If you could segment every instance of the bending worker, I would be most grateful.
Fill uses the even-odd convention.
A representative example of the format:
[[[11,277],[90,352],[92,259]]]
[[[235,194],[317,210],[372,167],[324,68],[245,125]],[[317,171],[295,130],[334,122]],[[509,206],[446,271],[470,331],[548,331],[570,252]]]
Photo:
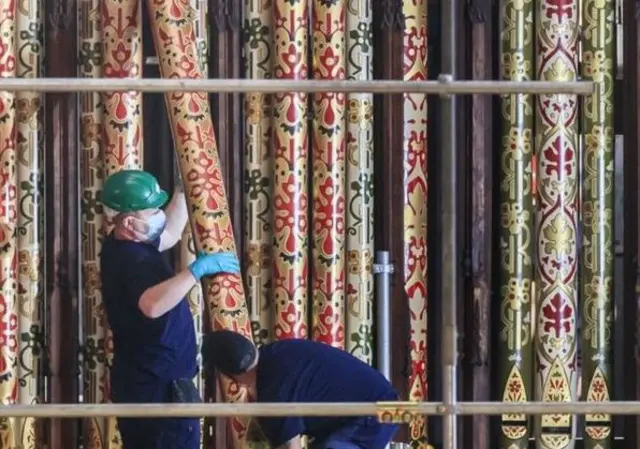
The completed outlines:
[[[113,333],[113,363],[111,369],[111,399],[116,403],[144,403],[197,402],[201,401],[192,379],[197,373],[197,349],[194,325],[186,295],[202,277],[225,272],[239,273],[239,263],[234,253],[220,253],[200,256],[187,268],[176,275],[167,261],[162,257],[162,252],[173,247],[180,239],[188,218],[185,196],[181,188],[177,188],[164,213],[161,208],[167,203],[168,194],[161,189],[155,177],[145,171],[125,170],[112,175],[105,181],[102,194],[102,203],[113,211],[114,229],[104,240],[100,257],[101,269],[102,296],[109,325]],[[118,418],[118,425],[123,441],[123,449],[200,449],[200,425],[198,419],[144,419]]]
[[[257,402],[278,403],[309,402],[372,402],[397,400],[398,396],[391,384],[376,370],[348,353],[321,343],[300,339],[279,341],[264,346],[259,350],[246,338],[235,332],[223,330],[210,333],[204,336],[202,353],[204,366],[207,372],[214,369],[246,387],[249,393]],[[258,418],[261,429],[273,447],[283,449],[301,449],[301,434],[313,438],[309,449],[383,449],[392,439],[397,429],[397,425],[381,424],[373,417],[291,417]]]

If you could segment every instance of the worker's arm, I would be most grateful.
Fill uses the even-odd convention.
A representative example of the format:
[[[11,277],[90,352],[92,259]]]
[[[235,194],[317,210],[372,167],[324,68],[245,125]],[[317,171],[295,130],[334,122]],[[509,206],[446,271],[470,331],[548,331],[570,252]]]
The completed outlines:
[[[167,220],[166,226],[160,238],[159,250],[164,251],[169,249],[176,245],[181,238],[185,227],[188,221],[188,212],[186,200],[184,192],[181,186],[177,186],[171,200],[165,209]]]
[[[165,281],[147,289],[141,296],[137,305],[144,315],[150,318],[158,318],[176,306],[187,294],[196,283],[196,279],[189,269],[185,269],[175,276]]]
[[[193,286],[205,276],[215,275],[221,273],[240,273],[240,267],[236,254],[230,252],[222,253],[201,254],[189,267],[170,279],[148,288],[141,294],[137,305],[144,315],[150,318],[157,318],[163,315],[180,303]]]
[[[301,437],[298,435],[290,440],[286,443],[278,447],[277,449],[302,449]]]

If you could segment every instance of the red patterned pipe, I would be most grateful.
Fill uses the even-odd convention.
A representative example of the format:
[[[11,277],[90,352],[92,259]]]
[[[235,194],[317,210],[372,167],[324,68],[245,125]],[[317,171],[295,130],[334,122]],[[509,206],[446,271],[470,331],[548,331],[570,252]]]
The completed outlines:
[[[404,190],[404,235],[405,249],[404,272],[405,292],[410,312],[410,373],[408,381],[409,393],[409,401],[423,401],[428,398],[427,383],[427,180],[427,96],[420,94],[404,94],[404,161],[405,167]],[[403,1],[403,12],[405,21],[404,36],[404,81],[426,80],[427,75],[427,1],[423,0]],[[427,447],[427,423],[425,417],[414,420],[410,425],[410,438],[412,447],[417,448]]]
[[[133,0],[112,0],[101,2],[101,25],[103,52],[103,77],[108,78],[140,78],[142,74],[143,51],[142,46],[142,19],[140,2]],[[103,117],[103,146],[105,177],[115,172],[125,169],[141,169],[143,157],[142,122],[142,94],[136,91],[103,93],[102,99],[105,113]],[[107,432],[106,441],[112,446],[121,447],[121,442],[115,418],[109,417],[107,421]],[[112,355],[112,332],[108,329],[104,348],[110,366]],[[106,233],[111,225],[107,220],[103,220]],[[111,395],[107,389],[107,400]]]
[[[236,247],[208,100],[207,93],[170,93],[166,94],[168,114],[171,122],[177,158],[191,215],[190,219],[194,240],[198,249],[207,253],[223,251],[236,251]],[[203,79],[198,61],[192,9],[189,0],[148,0],[150,22],[163,78],[180,78]],[[208,278],[203,282],[210,329],[230,329],[251,337],[251,328],[241,276],[226,274]],[[243,447],[248,420],[239,418],[229,419],[232,444],[238,448]],[[228,379],[222,378],[222,392],[226,401],[245,401],[247,393]]]
[[[274,157],[273,198],[274,269],[273,276],[275,316],[274,339],[306,338],[308,331],[307,323],[308,249],[308,201],[307,186],[308,152],[307,95],[299,93],[278,93],[273,96],[274,133],[273,138]],[[274,37],[274,79],[306,79],[308,75],[307,54],[308,0],[274,0],[273,9]]]
[[[142,74],[143,51],[142,46],[142,20],[140,3],[136,0],[112,0],[101,2],[101,10],[103,46],[103,77],[108,78],[140,78]],[[142,131],[142,94],[134,91],[127,92],[110,92],[102,94],[105,112],[103,132],[103,145],[105,161],[106,176],[123,169],[139,169],[142,165],[143,150]]]
[[[313,300],[313,339],[344,349],[345,339],[345,237],[346,218],[345,213],[345,139],[346,135],[345,106],[346,95],[342,93],[315,93],[313,97],[313,200],[312,228],[313,268],[312,272]],[[320,80],[342,80],[346,78],[345,48],[345,1],[332,2],[314,1],[313,6],[313,78]]]
[[[0,358],[0,405],[10,405],[16,402],[18,389],[17,374],[18,327],[17,306],[17,256],[16,245],[17,210],[16,123],[15,98],[12,92],[0,91],[0,178],[0,245],[2,249],[0,256],[0,330],[3,340]],[[0,0],[0,78],[15,77],[16,73],[15,42],[15,22],[16,0]],[[19,436],[13,418],[0,419],[0,442],[4,442],[2,446],[11,449],[17,447]]]
[[[535,349],[536,353],[535,400],[551,402],[568,402],[577,400],[578,371],[576,364],[577,341],[578,259],[578,153],[579,149],[577,120],[578,98],[574,95],[537,95],[536,121],[538,166],[537,241],[537,285]],[[546,81],[573,81],[577,80],[579,31],[578,18],[578,0],[540,0],[536,5],[536,25],[537,69],[538,79]],[[542,449],[569,449],[575,446],[575,417],[569,414],[548,414],[536,417],[537,448]]]

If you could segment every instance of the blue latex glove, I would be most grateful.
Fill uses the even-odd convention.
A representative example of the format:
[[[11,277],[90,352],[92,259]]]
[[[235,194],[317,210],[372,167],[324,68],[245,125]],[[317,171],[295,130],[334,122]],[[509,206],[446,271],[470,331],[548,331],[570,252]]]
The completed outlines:
[[[221,273],[231,273],[235,274],[240,273],[240,265],[235,253],[229,252],[222,252],[210,254],[200,253],[195,261],[190,264],[188,268],[196,280],[199,281],[205,276],[214,275]]]

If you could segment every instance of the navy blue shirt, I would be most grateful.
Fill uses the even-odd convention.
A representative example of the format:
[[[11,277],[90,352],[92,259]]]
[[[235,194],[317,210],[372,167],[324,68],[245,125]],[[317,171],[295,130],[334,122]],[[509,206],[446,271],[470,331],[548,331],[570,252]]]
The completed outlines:
[[[371,402],[397,400],[399,396],[385,377],[373,368],[346,352],[328,345],[308,340],[284,340],[261,347],[257,371],[257,402]],[[362,421],[364,418],[336,417],[281,417],[276,418],[260,418],[259,423],[265,435],[274,447],[280,446],[300,434],[323,438],[352,421]],[[378,426],[371,426],[372,435],[368,436],[361,431],[359,436],[364,447],[377,447],[375,439]]]
[[[158,250],[159,240],[151,244],[119,240],[110,235],[104,240],[100,257],[101,271],[102,297],[109,325],[113,333],[114,358],[111,373],[112,394],[114,402],[166,402],[171,381],[181,378],[193,378],[197,372],[196,354],[197,350],[193,318],[187,300],[183,299],[177,306],[160,317],[153,319],[145,316],[138,307],[139,299],[145,290],[172,277],[175,273]]]

